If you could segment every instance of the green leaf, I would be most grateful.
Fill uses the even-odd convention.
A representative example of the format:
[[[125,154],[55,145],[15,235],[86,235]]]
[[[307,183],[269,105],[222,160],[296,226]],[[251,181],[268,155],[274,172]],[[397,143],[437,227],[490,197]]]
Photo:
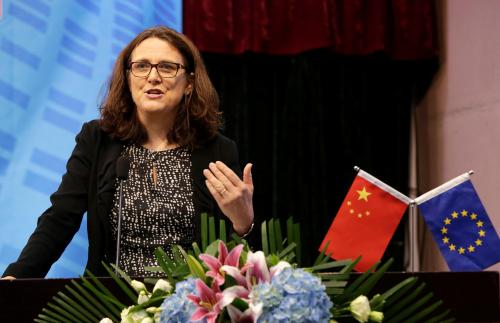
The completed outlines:
[[[281,258],[283,258],[285,257],[297,247],[295,246],[297,246],[295,242],[292,243],[287,246],[287,247],[282,250],[281,251],[278,256]]]
[[[288,244],[290,244],[294,243],[297,245],[294,235],[293,226],[293,218],[291,217],[290,216],[287,220],[286,224],[287,230],[287,238]]]
[[[143,309],[145,309],[152,306],[157,307],[159,307],[162,303],[166,297],[168,295],[162,295],[164,296],[153,297],[155,298],[152,297],[147,301],[141,304],[138,304],[132,307],[129,311],[129,313],[139,311]]]
[[[175,245],[171,247],[171,251],[173,256],[172,263],[176,266],[186,261],[186,256],[185,258],[184,254],[188,255],[187,254],[184,250],[182,251],[181,252],[182,247],[178,245]]]
[[[393,306],[391,306],[389,310],[385,311],[385,315],[386,319],[392,318],[394,316],[398,313],[399,313],[409,304],[421,293],[425,286],[425,283],[421,283],[420,285],[407,296],[402,299]]]
[[[449,315],[450,311],[451,310],[445,310],[445,311],[438,315],[434,317],[427,319],[427,322],[425,323],[435,323],[442,322],[442,321],[445,317]],[[450,319],[447,321],[453,322],[454,320],[455,319]]]
[[[321,283],[326,287],[344,287],[346,286],[348,282],[346,281],[341,281],[332,280],[328,281],[325,281]]]
[[[219,224],[219,239],[225,243],[226,243],[226,222],[222,219],[220,219]]]
[[[112,268],[115,269],[115,270],[121,277],[122,278],[130,285],[132,280],[128,275],[114,264],[111,264]]]
[[[352,263],[348,265],[339,272],[342,273],[351,273],[354,267],[358,264],[361,259],[361,257],[357,257]]]
[[[313,267],[308,268],[313,271],[313,272],[321,270],[329,269],[339,267],[343,267],[350,264],[353,261],[349,260],[343,260],[339,261],[333,261],[315,266]]]
[[[206,248],[204,253],[211,255],[215,257],[217,255],[219,248],[220,241],[218,240],[214,240],[216,241],[211,242],[209,246]]]
[[[275,237],[274,235],[275,240],[276,250],[276,254],[280,253],[283,250],[283,246],[284,242],[282,238],[281,225],[279,219],[275,219],[274,224],[274,229]]]
[[[64,317],[52,311],[45,308],[44,309],[43,307],[42,312],[47,314],[48,315],[40,314],[38,316],[39,318],[45,320],[41,322],[47,322],[56,323],[65,322],[66,320]],[[36,318],[35,321],[37,321]]]
[[[74,319],[78,318],[78,321],[88,322],[91,323],[91,321],[76,309],[70,304],[64,300],[57,296],[53,297],[54,298],[52,299],[57,303],[69,313],[73,316]],[[61,294],[65,295],[59,291],[58,295],[60,296]]]
[[[410,277],[399,283],[387,291],[382,294],[377,300],[377,301],[374,300],[370,301],[370,306],[372,310],[379,310],[379,306],[381,307],[387,299],[394,295],[397,291],[403,290],[404,287],[408,285],[411,286],[418,280],[416,277]]]
[[[326,293],[329,295],[342,295],[344,291],[344,288],[326,288]]]
[[[181,246],[177,246],[178,249],[186,261],[190,271],[192,275],[193,275],[204,280],[205,278],[205,272],[202,265],[201,264],[198,260],[191,255],[188,255]]]
[[[119,306],[115,303],[110,302],[104,295],[111,295],[111,292],[108,291],[97,278],[91,277],[92,281],[96,284],[96,286],[106,292],[101,292],[88,281],[85,277],[81,277],[83,286],[93,293],[101,302],[105,307],[105,311],[109,317],[117,317],[120,315],[121,309],[125,307],[125,305]],[[78,287],[80,286],[74,285]]]
[[[57,292],[62,301],[70,307],[75,312],[74,314],[79,317],[82,321],[88,322],[92,322],[96,320],[99,321],[99,318],[92,315],[88,310],[81,306],[76,302],[61,292]]]
[[[108,273],[122,290],[132,301],[133,303],[137,303],[138,294],[134,291],[118,277],[108,265],[103,262],[102,263]]]
[[[66,285],[65,287],[75,299],[77,299],[80,303],[83,306],[90,312],[94,315],[92,316],[97,319],[101,317],[104,317],[105,315],[104,313],[100,312],[81,295],[79,294],[73,289],[70,286]]]
[[[215,220],[214,219],[214,217],[209,217],[209,243],[216,241]]]
[[[155,273],[164,273],[164,269],[163,271],[162,267],[158,266],[144,266],[145,271]]]
[[[235,298],[231,304],[241,311],[244,312],[249,307],[248,303],[239,298]]]
[[[301,241],[301,236],[300,227],[298,223],[295,223],[293,227],[294,227],[294,233],[293,235],[295,240],[293,241],[297,244],[296,253],[297,262],[298,266],[302,266],[301,257],[301,252],[302,248]]]
[[[317,257],[313,265],[313,267],[319,265],[323,260],[326,256],[325,255],[329,245],[330,241],[328,240],[325,245],[322,249],[320,253]],[[330,255],[329,253],[328,258]]]
[[[262,247],[264,255],[269,255],[269,244],[267,232],[267,222],[265,221],[264,220],[261,224],[261,233]]]
[[[189,267],[192,274],[197,277],[204,280],[205,278],[205,273],[203,268],[200,262],[197,261],[193,256],[189,255],[187,255],[187,262]]]
[[[333,280],[346,281],[349,279],[350,275],[349,273],[342,273],[344,274],[338,273],[325,273],[321,272],[316,274],[323,280]]]
[[[364,281],[356,292],[356,296],[361,295],[368,295],[377,282],[379,281],[394,261],[394,259],[390,258],[387,262],[380,267],[376,272],[370,275],[368,279],[365,282]]]
[[[270,219],[268,222],[268,237],[270,252],[270,254],[276,254],[276,249],[277,251],[276,244],[275,234],[274,225],[274,219]]]
[[[402,287],[398,290],[391,296],[387,298],[385,303],[384,306],[385,308],[389,308],[398,301],[406,294],[407,294],[418,281],[418,277],[413,277],[411,278],[415,278],[406,285]]]
[[[171,261],[169,257],[166,254],[164,250],[160,247],[158,247],[155,251],[155,255],[158,262],[158,263],[162,269],[166,276],[169,281],[173,280],[173,277],[172,272],[174,268],[174,266]]]
[[[202,250],[205,250],[208,245],[208,222],[207,215],[206,213],[202,213],[200,217],[201,219],[201,236]]]
[[[439,307],[443,302],[440,300],[429,306],[425,305],[428,306],[424,309],[420,311],[411,317],[406,319],[406,323],[413,323],[418,322],[422,319],[429,315]]]
[[[196,257],[197,257],[202,253],[197,243],[195,242],[193,242],[192,245],[193,250],[195,253]]]
[[[81,276],[82,284],[88,289],[93,292],[97,295],[105,296],[109,297],[114,298],[115,302],[111,303],[107,302],[107,304],[113,305],[116,310],[117,311],[121,311],[121,310],[125,305],[121,304],[111,291],[104,286],[90,271],[86,270],[86,273],[95,285],[95,287],[84,277]],[[106,268],[104,263],[102,263],[105,268]]]
[[[428,301],[432,298],[433,294],[432,293],[428,293],[423,297],[414,303],[413,303],[400,312],[395,316],[386,322],[389,323],[399,322],[404,319],[406,321],[410,315],[414,313],[415,312]]]
[[[74,319],[74,317],[68,312],[59,306],[56,305],[52,303],[49,303],[48,306],[50,307],[63,316],[64,316],[64,321],[62,322],[74,322],[78,323],[78,321]]]
[[[246,241],[237,235],[237,234],[233,232],[231,235],[232,240],[235,242],[237,243],[235,244],[240,244],[245,242]]]
[[[118,319],[120,313],[120,309],[113,304],[104,299],[105,300],[100,299],[102,298],[101,293],[84,278],[82,276],[82,283],[83,287],[75,281],[73,279],[71,282],[74,286],[80,293],[82,295],[91,303],[95,306],[95,309],[99,311],[99,315],[111,317],[109,318],[114,319]],[[91,295],[88,291],[92,292],[95,295]],[[98,299],[102,300],[100,304],[97,299]]]

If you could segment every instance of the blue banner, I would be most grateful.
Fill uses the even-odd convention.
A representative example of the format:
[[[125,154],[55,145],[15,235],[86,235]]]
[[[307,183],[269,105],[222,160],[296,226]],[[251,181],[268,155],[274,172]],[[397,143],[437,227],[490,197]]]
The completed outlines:
[[[74,138],[83,122],[97,117],[99,102],[116,56],[135,35],[146,28],[155,25],[165,25],[181,32],[182,0],[116,0],[112,1],[90,0],[57,1],[49,0],[0,0],[0,224],[0,275],[9,263],[14,262],[36,226],[37,217],[49,206],[49,195],[55,191],[65,170],[65,165],[75,143]],[[81,227],[59,261],[53,265],[47,277],[75,277],[83,273],[87,255],[86,216]]]
[[[500,240],[476,191],[473,186],[471,181],[467,179],[439,192],[422,203],[417,202],[420,210],[451,271],[480,271],[495,264],[500,261]]]

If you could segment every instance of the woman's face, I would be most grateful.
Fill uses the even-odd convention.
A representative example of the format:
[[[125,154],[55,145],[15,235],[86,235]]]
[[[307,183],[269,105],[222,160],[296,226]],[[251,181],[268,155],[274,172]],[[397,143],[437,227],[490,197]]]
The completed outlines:
[[[176,112],[184,94],[191,90],[191,85],[188,83],[186,69],[179,68],[176,76],[172,78],[161,77],[156,68],[152,68],[150,74],[146,77],[138,77],[134,75],[129,71],[128,75],[129,87],[132,97],[137,109],[139,120],[146,120],[147,117],[175,116]],[[157,64],[163,62],[171,62],[185,65],[184,59],[178,50],[166,41],[158,38],[148,38],[143,41],[131,52],[130,62],[147,62],[153,64]]]

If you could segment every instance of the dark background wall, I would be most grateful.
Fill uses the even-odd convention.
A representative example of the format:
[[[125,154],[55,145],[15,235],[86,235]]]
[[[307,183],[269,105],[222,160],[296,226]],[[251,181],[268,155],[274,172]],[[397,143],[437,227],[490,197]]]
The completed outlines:
[[[258,0],[250,2],[199,0],[184,0],[184,31],[202,51],[210,76],[220,95],[226,123],[224,133],[238,142],[242,164],[251,161],[254,165],[255,194],[254,199],[257,223],[275,216],[285,221],[291,216],[302,225],[303,257],[305,265],[312,261],[355,175],[354,166],[359,166],[403,193],[408,193],[410,117],[412,109],[425,91],[437,67],[437,48],[434,1],[381,0],[369,1],[318,0],[304,1],[287,0],[275,1]],[[404,219],[389,246],[386,255],[396,258],[395,270],[403,268]],[[253,243],[258,247],[259,235]]]

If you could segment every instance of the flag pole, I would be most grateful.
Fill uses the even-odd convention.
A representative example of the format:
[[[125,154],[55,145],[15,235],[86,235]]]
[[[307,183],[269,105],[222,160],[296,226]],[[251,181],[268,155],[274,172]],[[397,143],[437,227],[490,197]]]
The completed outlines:
[[[413,273],[415,272],[415,252],[418,245],[416,241],[417,237],[416,236],[416,222],[417,218],[416,215],[417,207],[416,209],[416,204],[412,199],[412,201],[409,205],[409,231],[410,255],[409,259],[410,265],[410,272]]]

